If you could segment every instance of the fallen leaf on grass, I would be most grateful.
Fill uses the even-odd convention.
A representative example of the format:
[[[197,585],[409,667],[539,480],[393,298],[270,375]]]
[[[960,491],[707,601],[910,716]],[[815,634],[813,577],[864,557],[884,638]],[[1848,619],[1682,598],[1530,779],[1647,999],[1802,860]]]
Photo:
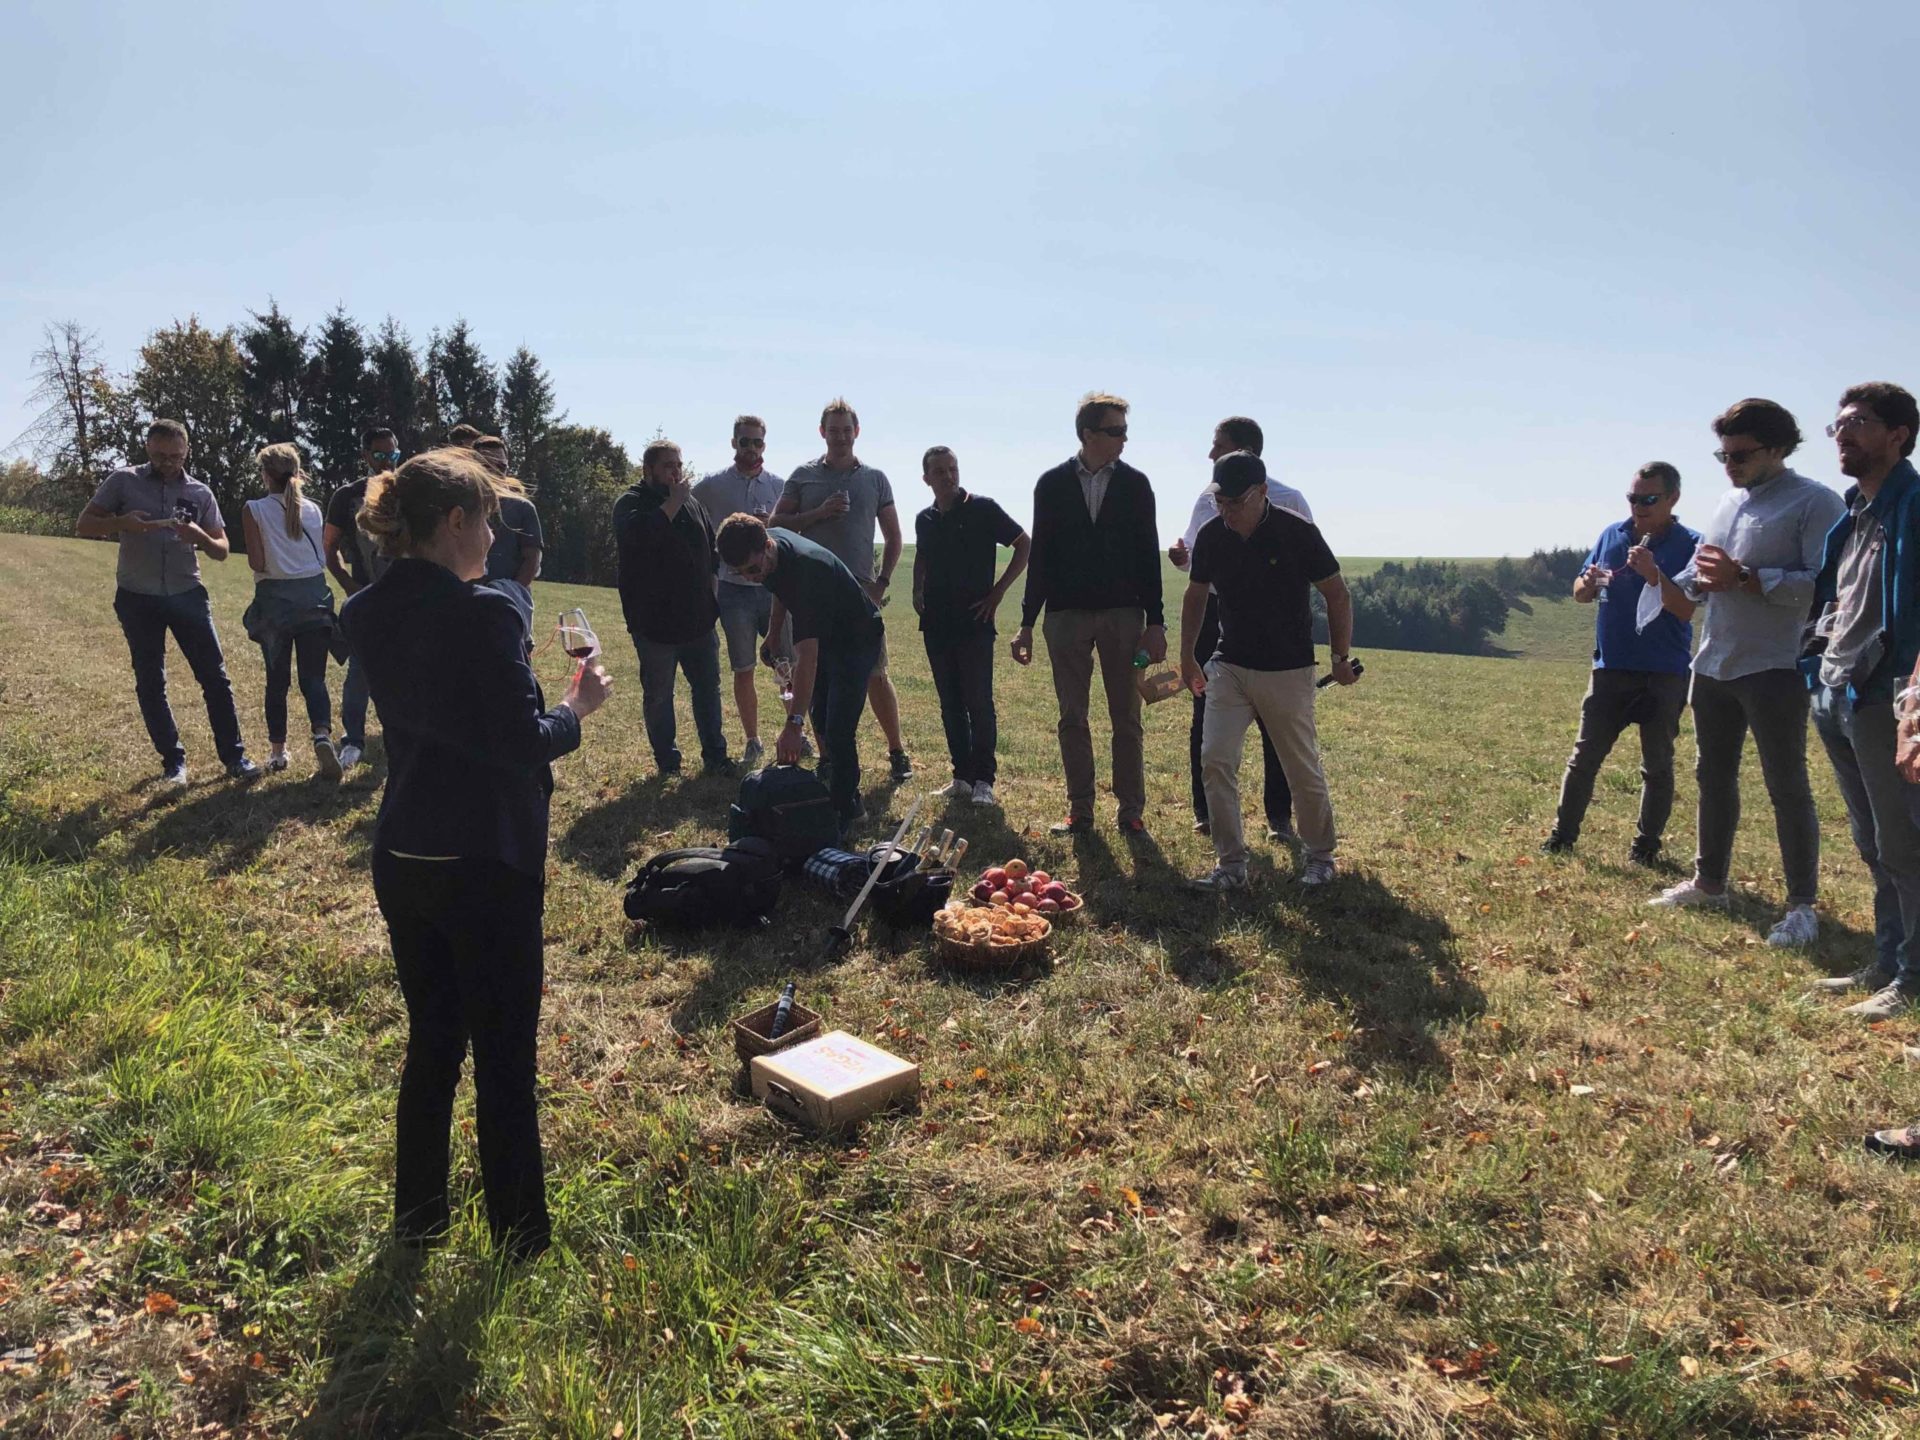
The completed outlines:
[[[1596,1087],[1589,1085],[1580,1084],[1568,1086],[1568,1094],[1573,1097],[1579,1098],[1593,1095],[1597,1092]]]
[[[145,1299],[144,1308],[149,1315],[164,1316],[175,1314],[179,1307],[177,1300],[168,1293],[156,1291],[148,1294]]]
[[[1017,1320],[1014,1327],[1018,1333],[1031,1336],[1044,1333],[1044,1325],[1036,1318],[1028,1314]]]
[[[1697,1358],[1690,1356],[1681,1356],[1678,1362],[1680,1370],[1688,1378],[1697,1378],[1701,1372],[1701,1365]]]
[[[1595,1357],[1594,1363],[1599,1367],[1618,1372],[1630,1370],[1636,1362],[1636,1356],[1631,1353]]]

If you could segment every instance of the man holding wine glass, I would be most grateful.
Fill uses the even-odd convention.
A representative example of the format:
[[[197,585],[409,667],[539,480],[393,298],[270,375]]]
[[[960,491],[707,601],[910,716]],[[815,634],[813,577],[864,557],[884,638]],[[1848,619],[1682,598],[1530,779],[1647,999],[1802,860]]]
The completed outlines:
[[[171,632],[201,689],[218,754],[230,778],[251,781],[262,772],[245,750],[232,689],[199,570],[199,554],[224,562],[231,550],[213,491],[184,471],[190,446],[186,426],[172,419],[154,419],[146,435],[147,464],[116,470],[102,483],[77,520],[76,533],[83,538],[117,540],[119,549],[114,607],[129,646],[141,716],[163,765],[162,785],[176,790],[187,785],[185,751],[168,702],[165,667],[166,637]]]
[[[715,541],[712,521],[693,493],[679,445],[665,439],[651,443],[642,455],[641,478],[614,503],[613,519],[618,558],[617,581],[625,620],[639,657],[645,728],[660,774],[678,774],[683,762],[676,735],[674,688],[676,670],[685,672],[706,774],[732,774],[719,697]]]

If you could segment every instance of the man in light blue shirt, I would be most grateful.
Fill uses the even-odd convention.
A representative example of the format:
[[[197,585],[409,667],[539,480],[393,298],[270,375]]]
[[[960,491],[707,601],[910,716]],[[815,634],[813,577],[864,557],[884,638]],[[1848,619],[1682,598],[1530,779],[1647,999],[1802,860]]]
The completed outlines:
[[[1802,439],[1791,412],[1769,400],[1751,398],[1737,402],[1712,423],[1722,447],[1714,453],[1733,485],[1705,528],[1704,541],[1664,602],[1680,614],[1686,601],[1702,602],[1701,645],[1694,658],[1691,696],[1697,744],[1698,844],[1694,876],[1648,902],[1657,906],[1728,907],[1727,885],[1740,810],[1739,769],[1748,731],[1752,733],[1774,814],[1785,882],[1787,913],[1768,935],[1769,944],[1782,947],[1808,946],[1815,939],[1819,829],[1805,760],[1809,698],[1798,668],[1804,627],[1823,560],[1826,536],[1845,509],[1838,492],[1787,469],[1786,460]]]
[[[736,707],[743,729],[742,767],[748,771],[760,766],[765,750],[758,733],[758,703],[755,683],[761,638],[767,636],[772,599],[765,587],[740,575],[729,566],[721,565],[717,593],[720,623],[725,639]],[[704,507],[716,529],[735,513],[746,513],[768,523],[784,489],[783,477],[765,469],[766,424],[759,416],[744,413],[736,418],[732,427],[733,465],[705,477],[693,487],[693,496]],[[777,654],[791,656],[790,628],[774,647]]]

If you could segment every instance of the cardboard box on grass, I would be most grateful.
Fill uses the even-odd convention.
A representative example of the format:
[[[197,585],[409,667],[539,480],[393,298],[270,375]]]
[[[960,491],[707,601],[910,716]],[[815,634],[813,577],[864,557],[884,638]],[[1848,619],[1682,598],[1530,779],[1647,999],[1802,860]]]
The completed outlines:
[[[917,1097],[919,1090],[919,1067],[846,1032],[836,1030],[813,1040],[750,1060],[750,1081],[753,1095],[779,1114],[817,1130],[828,1131],[846,1127],[896,1102]]]

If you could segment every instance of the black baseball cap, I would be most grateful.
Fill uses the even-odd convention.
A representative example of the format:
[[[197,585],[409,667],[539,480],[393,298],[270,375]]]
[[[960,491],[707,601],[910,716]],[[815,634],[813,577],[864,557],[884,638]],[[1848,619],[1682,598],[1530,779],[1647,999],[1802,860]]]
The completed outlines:
[[[1246,451],[1237,451],[1224,456],[1214,464],[1213,483],[1207,488],[1212,495],[1233,499],[1256,487],[1264,488],[1267,477],[1266,467],[1260,457]]]

